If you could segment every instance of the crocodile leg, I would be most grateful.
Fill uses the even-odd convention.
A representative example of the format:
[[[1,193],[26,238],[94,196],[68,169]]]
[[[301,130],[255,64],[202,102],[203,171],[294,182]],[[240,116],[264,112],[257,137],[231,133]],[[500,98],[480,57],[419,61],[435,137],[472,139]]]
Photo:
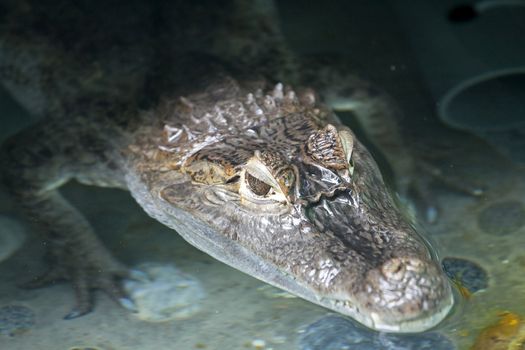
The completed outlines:
[[[74,318],[89,312],[93,306],[92,293],[93,289],[101,289],[124,305],[128,304],[119,282],[128,273],[126,267],[115,259],[96,236],[91,226],[81,213],[68,202],[59,192],[59,187],[73,177],[73,172],[81,181],[110,186],[120,186],[119,177],[112,163],[104,162],[104,153],[101,148],[106,147],[99,139],[91,135],[89,128],[83,128],[80,119],[73,118],[64,125],[63,121],[57,122],[53,119],[37,123],[33,128],[23,131],[6,142],[1,150],[0,161],[2,172],[2,179],[8,191],[41,235],[42,244],[46,246],[50,265],[47,272],[27,283],[26,287],[38,287],[60,280],[72,281],[76,294],[76,305],[66,318]]]
[[[60,186],[73,178],[83,183],[101,186],[125,187],[117,165],[119,144],[123,129],[132,123],[136,114],[126,111],[136,111],[145,82],[152,66],[154,29],[151,23],[152,6],[142,2],[130,3],[123,6],[116,4],[103,4],[103,9],[74,2],[49,3],[44,6],[32,0],[6,3],[0,26],[0,80],[5,89],[32,114],[45,118],[29,129],[17,134],[5,143],[0,151],[0,177],[7,189],[40,233],[50,262],[50,268],[47,273],[32,280],[27,286],[37,287],[56,280],[72,281],[77,297],[77,304],[67,318],[79,316],[89,311],[93,307],[92,291],[99,288],[128,305],[118,281],[127,274],[127,269],[111,255],[94,233],[90,224],[59,192]]]

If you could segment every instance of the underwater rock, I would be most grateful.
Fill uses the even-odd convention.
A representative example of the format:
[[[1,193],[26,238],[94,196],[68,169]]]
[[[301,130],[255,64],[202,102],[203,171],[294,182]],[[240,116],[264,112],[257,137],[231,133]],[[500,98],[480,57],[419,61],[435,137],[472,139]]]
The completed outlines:
[[[0,215],[0,262],[9,258],[12,254],[18,250],[23,243],[25,239],[25,233],[22,225],[13,219],[3,215]]]
[[[15,336],[18,334],[28,331],[34,324],[35,320],[35,316],[33,311],[27,307],[18,305],[7,305],[0,308],[0,335]]]
[[[456,349],[452,341],[439,333],[433,332],[410,335],[403,335],[380,333],[369,330],[357,325],[352,321],[343,317],[335,315],[329,315],[308,326],[299,339],[299,350],[397,350],[401,349],[406,350],[452,350]]]
[[[478,216],[478,224],[481,230],[487,233],[495,235],[505,235],[516,231],[525,225],[525,205],[518,201],[511,200],[493,204],[483,210]]]
[[[480,265],[466,259],[451,257],[447,257],[442,260],[443,268],[448,277],[463,287],[467,289],[470,294],[488,288],[488,274]]]
[[[299,350],[329,350],[352,349],[377,349],[374,346],[374,333],[363,328],[359,328],[352,322],[345,318],[333,315],[329,315],[315,322],[307,327],[305,331],[301,336],[299,343]]]
[[[136,312],[137,317],[143,320],[153,322],[160,322],[188,318],[200,311],[200,302],[204,299],[206,295],[199,281],[192,277],[184,274],[174,266],[155,263],[146,263],[138,266],[132,273],[131,279],[124,281],[124,288],[135,304]]]

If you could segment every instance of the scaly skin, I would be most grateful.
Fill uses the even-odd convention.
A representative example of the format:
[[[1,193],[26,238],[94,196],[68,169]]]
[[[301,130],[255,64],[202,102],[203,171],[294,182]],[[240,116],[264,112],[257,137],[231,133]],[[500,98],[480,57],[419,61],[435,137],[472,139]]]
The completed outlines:
[[[238,65],[230,70],[202,55],[192,56],[180,48],[192,41],[178,38],[184,45],[167,45],[174,31],[164,33],[152,45],[148,26],[133,22],[118,26],[113,41],[106,39],[108,27],[81,25],[95,32],[76,43],[65,42],[53,31],[35,39],[30,29],[42,16],[34,7],[15,7],[18,20],[5,22],[0,39],[0,75],[6,88],[33,113],[48,117],[4,143],[0,155],[3,183],[42,233],[49,248],[50,271],[32,283],[35,287],[62,278],[73,282],[78,302],[68,318],[88,313],[93,307],[90,291],[100,288],[118,300],[125,301],[119,282],[128,272],[100,243],[86,219],[57,192],[62,183],[74,178],[85,184],[126,188],[149,215],[177,231],[193,245],[233,267],[311,301],[347,315],[372,328],[385,331],[418,332],[434,326],[445,317],[453,302],[449,283],[425,243],[396,206],[372,157],[349,128],[342,126],[329,107],[320,102],[314,90],[266,83],[279,79],[301,84],[300,69],[294,69],[271,18],[272,8],[252,8],[235,1],[226,21],[217,23],[219,40],[234,36],[232,42],[219,46],[209,45],[212,54],[227,62],[244,53]],[[356,113],[378,119],[388,114],[388,103],[359,80],[352,80]],[[386,143],[401,151],[396,130],[384,127],[370,135],[388,135]],[[264,33],[264,45],[252,48],[249,40]],[[245,32],[232,32],[236,22],[246,21]],[[130,43],[119,36],[120,31],[136,33]],[[404,159],[392,168],[401,172],[410,167]],[[331,96],[321,83],[319,94],[329,101]],[[141,19],[152,13],[159,13],[148,7]],[[81,62],[88,53],[95,62]],[[262,67],[265,56],[272,65]],[[208,11],[225,11],[222,5]],[[191,57],[204,57],[201,64]],[[103,51],[116,46],[112,54]],[[115,25],[109,18],[109,30]],[[160,11],[169,18],[170,11]]]
[[[246,90],[235,81],[229,80],[203,93],[168,102],[150,114],[152,118],[160,118],[166,124],[141,130],[129,147],[127,184],[135,198],[151,216],[176,230],[188,241],[214,257],[254,276],[314,302],[351,316],[371,328],[390,331],[420,331],[433,326],[445,316],[453,303],[450,287],[438,264],[431,259],[427,246],[395,205],[371,156],[349,129],[337,123],[336,118],[327,107],[317,103],[312,92],[298,93],[279,84],[269,92],[262,89]]]

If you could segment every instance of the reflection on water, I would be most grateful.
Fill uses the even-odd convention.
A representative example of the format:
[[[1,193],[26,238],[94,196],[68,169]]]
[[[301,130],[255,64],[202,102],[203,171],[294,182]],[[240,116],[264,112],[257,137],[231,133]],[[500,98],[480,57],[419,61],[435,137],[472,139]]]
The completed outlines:
[[[439,120],[436,114],[436,101],[427,81],[432,67],[422,65],[406,30],[418,31],[417,25],[398,15],[405,2],[392,0],[383,2],[279,3],[278,10],[284,33],[292,48],[301,53],[337,52],[349,55],[359,74],[370,79],[394,97],[405,116],[400,122],[407,142],[422,166],[429,163],[441,172],[438,176],[427,176],[431,199],[438,211],[436,223],[428,224],[420,217],[420,223],[436,245],[445,269],[455,286],[457,304],[450,316],[435,329],[418,335],[388,335],[370,331],[340,316],[327,315],[327,310],[279,291],[222,264],[191,247],[172,231],[148,218],[126,192],[86,187],[75,183],[67,185],[63,192],[91,221],[105,244],[123,261],[132,266],[155,262],[174,269],[181,277],[179,285],[166,276],[154,280],[159,291],[180,291],[167,297],[156,293],[153,298],[142,289],[140,278],[136,278],[135,293],[159,310],[153,322],[145,322],[101,293],[96,294],[96,308],[92,314],[70,321],[63,320],[73,302],[73,292],[67,283],[36,290],[22,289],[17,286],[44,271],[43,248],[40,240],[25,224],[11,201],[4,193],[0,195],[0,349],[46,349],[95,348],[103,350],[116,349],[254,349],[295,350],[366,349],[523,349],[525,340],[525,251],[525,169],[508,154],[523,154],[523,134],[515,133],[516,140],[506,139],[505,147],[513,147],[511,152],[500,153],[496,147],[467,132],[450,129]],[[4,93],[0,107],[2,114],[2,137],[26,125],[31,118],[14,105]],[[443,178],[484,188],[483,196],[469,196],[448,186]],[[24,247],[8,258],[21,243],[12,233],[24,230],[27,237]],[[434,50],[439,40],[423,42]]]

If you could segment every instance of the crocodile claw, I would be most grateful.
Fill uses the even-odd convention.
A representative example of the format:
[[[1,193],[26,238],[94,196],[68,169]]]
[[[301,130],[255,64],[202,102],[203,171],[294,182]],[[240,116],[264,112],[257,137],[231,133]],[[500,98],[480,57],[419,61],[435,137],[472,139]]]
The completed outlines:
[[[21,284],[20,287],[32,289],[44,287],[62,281],[70,281],[74,288],[76,302],[74,308],[63,318],[69,320],[74,319],[90,313],[94,307],[94,299],[93,294],[95,290],[101,290],[123,307],[131,311],[136,311],[136,307],[133,301],[128,297],[121,284],[122,279],[127,278],[130,274],[128,270],[119,262],[106,256],[107,259],[87,259],[83,260],[77,259],[58,259],[55,261],[68,261],[67,267],[63,264],[54,264],[48,271],[26,283]]]
[[[90,312],[91,310],[86,311],[82,311],[75,308],[74,307],[65,317],[64,315],[64,320],[70,320],[81,317],[82,316]]]
[[[136,307],[134,303],[126,294],[121,286],[120,281],[123,277],[119,271],[115,276],[112,272],[97,276],[93,282],[85,278],[75,278],[73,282],[75,290],[76,300],[76,305],[71,312],[66,315],[64,319],[69,320],[80,317],[89,313],[93,310],[94,306],[93,291],[95,288],[103,291],[120,305],[130,311],[136,312]]]
[[[131,298],[127,297],[123,298],[121,298],[118,300],[120,305],[126,309],[130,311],[135,313],[138,312],[138,309],[135,303]]]
[[[438,220],[440,215],[440,208],[435,203],[435,197],[431,189],[431,182],[437,182],[449,189],[475,198],[481,196],[485,193],[485,189],[481,186],[444,174],[439,168],[425,161],[419,163],[420,169],[418,175],[413,177],[409,184],[409,189],[405,194],[409,192],[414,195],[419,203],[420,212],[427,223],[432,224]]]

